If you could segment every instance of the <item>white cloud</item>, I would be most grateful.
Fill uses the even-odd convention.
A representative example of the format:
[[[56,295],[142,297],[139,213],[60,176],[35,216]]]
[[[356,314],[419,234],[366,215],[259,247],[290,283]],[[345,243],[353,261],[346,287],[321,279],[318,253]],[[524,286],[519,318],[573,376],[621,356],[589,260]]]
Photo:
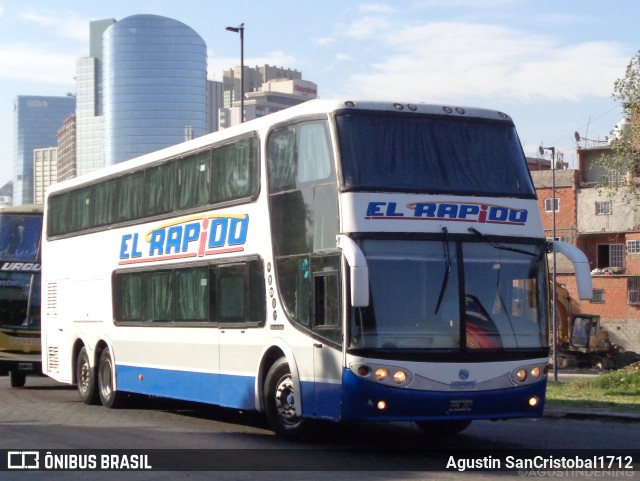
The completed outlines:
[[[391,22],[384,18],[377,16],[366,16],[354,22],[343,30],[345,36],[361,40],[379,36],[381,33],[389,31],[392,27]]]
[[[312,40],[314,41],[312,42],[318,45],[323,46],[328,45],[333,43],[337,40],[336,39],[331,37],[323,37]]]
[[[0,71],[0,78],[35,83],[58,85],[74,88],[75,64],[78,56],[72,53],[64,54],[48,51],[24,44],[5,44],[0,47],[0,63],[3,67]]]
[[[342,53],[339,53],[335,55],[335,59],[339,61],[349,61],[353,60],[353,57],[350,55]]]
[[[443,22],[401,27],[380,22],[374,30],[371,17],[352,24],[353,31],[362,33],[356,38],[369,41],[370,48],[378,48],[380,61],[370,65],[367,72],[352,75],[352,80],[363,94],[370,96],[381,95],[415,99],[440,100],[455,97],[499,97],[528,101],[539,98],[573,101],[578,101],[587,97],[609,97],[615,79],[623,70],[629,58],[620,45],[608,42],[563,43],[555,38],[500,26],[458,22]]]
[[[362,4],[358,6],[358,10],[363,13],[372,13],[387,14],[395,12],[395,8],[389,5],[377,3],[370,4]]]
[[[57,12],[45,11],[41,13],[37,13],[30,11],[20,15],[21,19],[27,22],[41,26],[51,30],[58,36],[62,38],[66,38],[87,43],[89,39],[89,19],[82,18],[75,14],[61,15]]]

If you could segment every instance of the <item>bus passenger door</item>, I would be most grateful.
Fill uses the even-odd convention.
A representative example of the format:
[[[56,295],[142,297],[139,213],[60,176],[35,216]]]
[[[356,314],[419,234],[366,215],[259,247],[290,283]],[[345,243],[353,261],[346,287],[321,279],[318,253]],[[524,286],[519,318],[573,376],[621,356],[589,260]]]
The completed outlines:
[[[340,316],[340,285],[338,271],[321,271],[313,273],[314,325],[314,385],[315,415],[320,418],[339,420],[341,409],[342,361],[342,324]]]
[[[264,280],[262,261],[257,259],[217,266],[215,313],[219,328],[219,355],[220,377],[219,405],[242,409],[255,409],[255,370],[262,350],[261,329],[266,315],[265,306]]]

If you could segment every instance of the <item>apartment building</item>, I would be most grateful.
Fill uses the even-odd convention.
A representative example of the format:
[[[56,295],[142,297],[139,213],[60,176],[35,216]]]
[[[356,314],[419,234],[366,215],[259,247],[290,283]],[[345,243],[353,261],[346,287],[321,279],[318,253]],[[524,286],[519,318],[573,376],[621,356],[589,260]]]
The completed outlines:
[[[617,189],[602,189],[600,185],[605,173],[598,163],[601,157],[611,152],[609,145],[599,145],[591,148],[579,148],[577,152],[578,169],[532,170],[532,176],[537,191],[544,229],[548,239],[552,239],[555,219],[555,238],[571,243],[581,248],[588,258],[592,271],[593,299],[589,301],[578,300],[574,274],[569,263],[560,255],[556,256],[556,280],[566,286],[571,296],[573,313],[598,314],[612,341],[628,350],[640,352],[640,211]],[[632,176],[622,175],[612,180],[616,183],[637,181]]]

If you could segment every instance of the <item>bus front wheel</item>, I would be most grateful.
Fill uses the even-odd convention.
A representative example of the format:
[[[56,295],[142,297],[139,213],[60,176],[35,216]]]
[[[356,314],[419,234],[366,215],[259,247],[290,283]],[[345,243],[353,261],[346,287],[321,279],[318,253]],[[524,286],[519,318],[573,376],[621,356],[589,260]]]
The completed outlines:
[[[285,358],[280,358],[271,366],[266,377],[264,392],[267,419],[271,428],[278,435],[289,440],[301,440],[309,436],[313,427],[313,420],[305,419],[295,413],[294,386],[289,366]]]
[[[99,398],[95,369],[91,367],[88,353],[86,347],[83,347],[80,351],[77,360],[76,372],[77,386],[78,391],[83,402],[89,405],[98,404]]]
[[[112,357],[109,348],[105,348],[101,354],[98,369],[98,388],[100,400],[103,406],[110,408],[117,408],[121,407],[124,401],[124,393],[117,391],[114,387],[115,383],[114,374],[114,367]]]
[[[24,387],[26,380],[26,373],[12,370],[9,374],[11,387],[15,388],[19,388]]]

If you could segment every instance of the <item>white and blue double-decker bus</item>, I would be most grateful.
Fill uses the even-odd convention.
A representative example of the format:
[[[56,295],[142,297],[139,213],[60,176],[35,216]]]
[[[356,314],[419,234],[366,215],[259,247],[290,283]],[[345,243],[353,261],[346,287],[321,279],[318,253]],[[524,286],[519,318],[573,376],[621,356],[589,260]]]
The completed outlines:
[[[549,289],[546,256],[554,248],[572,259],[583,298],[592,293],[586,257],[571,245],[545,240],[533,185],[513,122],[507,115],[495,111],[420,104],[316,100],[53,186],[47,193],[43,250],[43,366],[46,374],[62,382],[75,383],[84,402],[119,407],[130,392],[263,411],[276,433],[293,438],[305,437],[319,420],[413,421],[426,430],[461,431],[473,420],[541,416],[543,408],[548,364]]]

